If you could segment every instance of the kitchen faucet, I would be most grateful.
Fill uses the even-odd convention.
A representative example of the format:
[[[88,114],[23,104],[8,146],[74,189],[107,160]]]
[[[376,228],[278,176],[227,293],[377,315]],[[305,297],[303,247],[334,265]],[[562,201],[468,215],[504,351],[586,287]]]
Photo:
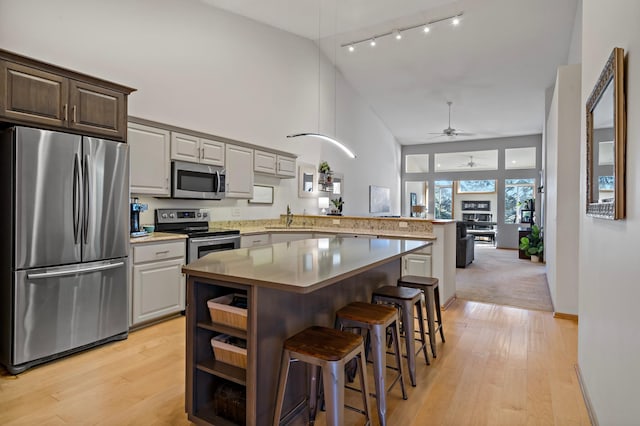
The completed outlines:
[[[288,229],[291,225],[293,220],[293,215],[292,213],[289,205],[287,205],[286,222],[286,226]]]

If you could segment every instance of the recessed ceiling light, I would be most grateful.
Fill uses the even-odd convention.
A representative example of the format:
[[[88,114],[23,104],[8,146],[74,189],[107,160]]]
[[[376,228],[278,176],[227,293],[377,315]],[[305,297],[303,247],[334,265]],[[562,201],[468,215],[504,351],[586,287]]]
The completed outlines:
[[[516,160],[512,160],[512,164],[516,164]]]
[[[354,52],[355,51],[355,47],[353,45],[349,45],[348,47],[348,51],[350,52]]]
[[[424,27],[423,30],[424,33],[428,33],[430,32],[430,28],[428,25]]]
[[[400,31],[396,29],[396,30],[393,31],[395,39],[397,40],[401,40],[402,39],[402,35]]]
[[[376,42],[375,38],[372,38],[370,42],[370,46],[373,47],[375,47],[376,46]]]
[[[461,20],[457,17],[455,17],[454,19],[453,17],[452,24],[455,26],[459,25],[460,21]]]

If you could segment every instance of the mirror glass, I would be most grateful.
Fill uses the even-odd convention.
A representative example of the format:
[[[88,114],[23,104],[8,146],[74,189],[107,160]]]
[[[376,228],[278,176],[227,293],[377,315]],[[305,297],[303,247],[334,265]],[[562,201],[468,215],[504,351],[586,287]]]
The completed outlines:
[[[315,167],[309,164],[299,164],[298,183],[298,196],[301,198],[315,198],[317,195],[316,180],[317,182]]]
[[[620,219],[625,217],[624,182],[625,169],[624,158],[626,132],[624,86],[624,50],[615,47],[603,70],[587,102],[587,184],[586,213],[591,216],[610,219]]]
[[[593,179],[591,183],[592,187],[593,201],[600,203],[607,203],[615,201],[614,182],[615,184],[613,147],[614,131],[613,87],[612,80],[610,80],[603,94],[593,110],[593,139],[594,147],[592,160]]]

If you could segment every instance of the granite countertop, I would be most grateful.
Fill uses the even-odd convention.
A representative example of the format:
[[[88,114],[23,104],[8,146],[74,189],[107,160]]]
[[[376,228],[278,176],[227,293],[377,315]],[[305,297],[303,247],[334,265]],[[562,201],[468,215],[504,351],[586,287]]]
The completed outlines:
[[[255,286],[272,288],[299,293],[309,293],[334,283],[432,244],[429,240],[397,239],[320,238],[295,241],[250,248],[239,249],[212,253],[183,267],[182,271],[191,276]]]
[[[139,243],[145,243],[162,241],[177,240],[186,239],[189,237],[185,234],[170,233],[160,232],[153,232],[153,233],[140,237],[130,237],[130,243],[134,244]]]
[[[346,234],[370,235],[382,237],[431,240],[436,240],[435,234],[420,232],[407,232],[391,230],[381,230],[357,228],[312,227],[292,226],[288,228],[278,225],[276,226],[256,227],[258,226],[246,227],[241,226],[234,229],[239,229],[241,235],[252,235],[264,233],[311,233]]]

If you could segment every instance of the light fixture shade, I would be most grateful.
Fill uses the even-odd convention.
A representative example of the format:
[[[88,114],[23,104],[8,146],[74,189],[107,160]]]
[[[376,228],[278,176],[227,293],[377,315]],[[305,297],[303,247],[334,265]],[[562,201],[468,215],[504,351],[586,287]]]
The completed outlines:
[[[329,208],[329,197],[319,197],[318,200],[318,207],[321,209],[325,209]]]
[[[316,133],[298,133],[296,134],[287,135],[287,138],[294,138],[298,137],[307,136],[317,138],[331,143],[335,145],[341,149],[345,154],[351,158],[356,158],[356,155],[348,148],[340,142],[328,136],[322,134]]]

